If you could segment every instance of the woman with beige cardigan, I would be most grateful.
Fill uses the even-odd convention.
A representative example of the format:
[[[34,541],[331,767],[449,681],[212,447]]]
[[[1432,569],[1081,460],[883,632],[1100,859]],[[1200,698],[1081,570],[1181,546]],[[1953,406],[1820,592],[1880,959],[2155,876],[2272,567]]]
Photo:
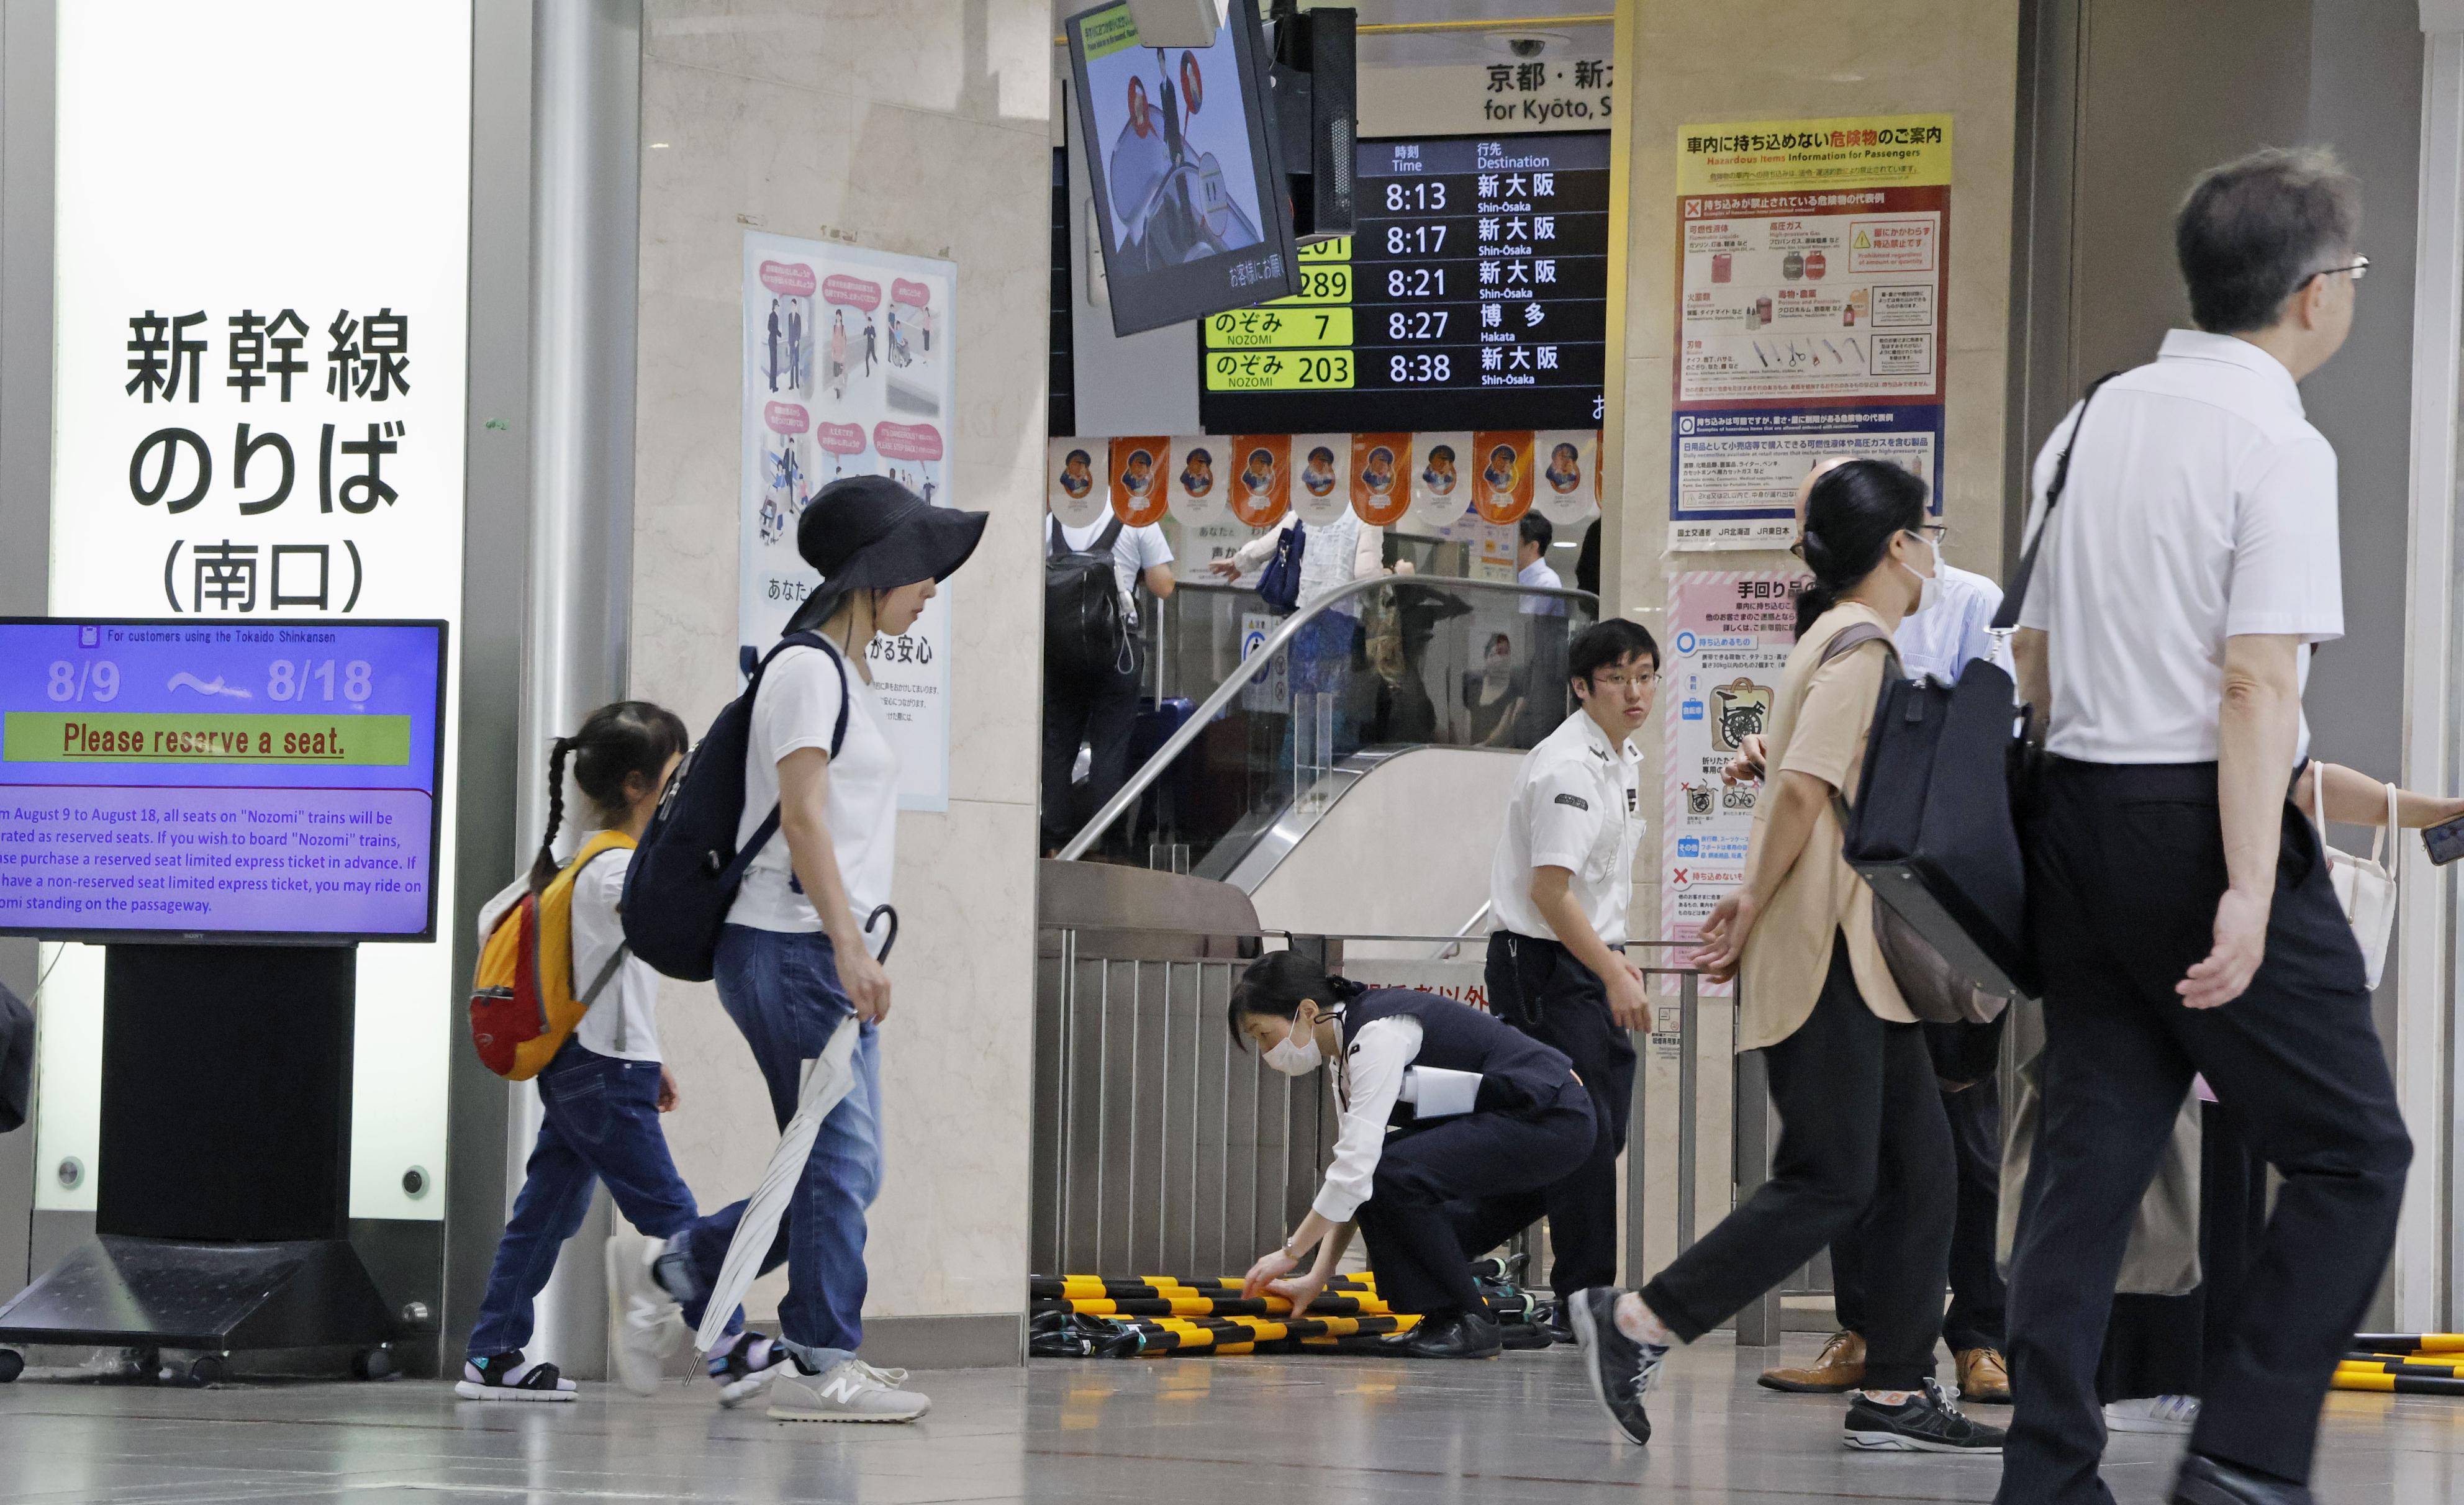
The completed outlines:
[[[1868,1353],[1862,1389],[1851,1393],[1842,1440],[1849,1448],[1998,1454],[2002,1432],[1962,1416],[1933,1378],[1954,1211],[1954,1153],[1926,1045],[1875,943],[1871,891],[1845,862],[1834,796],[1852,795],[1895,629],[1936,592],[1936,550],[1925,534],[1925,484],[1890,463],[1857,460],[1825,472],[1812,488],[1800,550],[1815,579],[1799,600],[1798,636],[1772,708],[1767,741],[1771,778],[1756,810],[1743,883],[1705,920],[1695,962],[1714,981],[1742,977],[1739,1048],[1762,1050],[1783,1125],[1771,1180],[1640,1291],[1585,1290],[1569,1304],[1597,1397],[1630,1438],[1648,1440],[1642,1398],[1670,1346],[1696,1339],[1779,1282],[1871,1208]],[[1836,653],[1833,640],[1859,628],[1862,639]]]

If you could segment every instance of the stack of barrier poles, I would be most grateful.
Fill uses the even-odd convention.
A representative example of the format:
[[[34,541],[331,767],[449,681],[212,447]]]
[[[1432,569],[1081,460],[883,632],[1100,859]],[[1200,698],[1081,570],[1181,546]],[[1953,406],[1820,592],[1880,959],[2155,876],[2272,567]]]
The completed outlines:
[[[1416,1314],[1395,1314],[1377,1296],[1374,1271],[1335,1276],[1311,1303],[1306,1316],[1293,1320],[1288,1298],[1278,1296],[1243,1297],[1242,1276],[1184,1277],[1165,1276],[1125,1277],[1080,1275],[1030,1276],[1030,1317],[1059,1314],[1098,1318],[1139,1336],[1141,1357],[1190,1354],[1240,1355],[1260,1350],[1338,1349],[1414,1328],[1420,1320]],[[1492,1301],[1491,1312],[1504,1322],[1528,1320],[1529,1299],[1520,1301]]]
[[[1260,1345],[1305,1343],[1313,1346],[1339,1346],[1345,1339],[1369,1338],[1408,1331],[1419,1321],[1416,1315],[1363,1318],[1305,1318],[1295,1321],[1258,1318],[1127,1320],[1123,1322],[1142,1335],[1141,1358],[1194,1352],[1233,1355],[1255,1353]]]
[[[1290,1302],[1281,1296],[1242,1297],[1240,1277],[1207,1277],[1189,1281],[1175,1276],[1108,1277],[1079,1275],[1030,1277],[1030,1316],[1055,1312],[1123,1319],[1279,1317],[1289,1314]],[[1376,1295],[1373,1274],[1335,1276],[1309,1305],[1309,1316],[1368,1318],[1397,1315]],[[1491,1303],[1490,1312],[1503,1320],[1520,1321],[1528,1319],[1528,1304]]]
[[[2361,1334],[2354,1341],[2353,1349],[2339,1364],[2330,1385],[2340,1390],[2425,1395],[2464,1396],[2464,1334]]]

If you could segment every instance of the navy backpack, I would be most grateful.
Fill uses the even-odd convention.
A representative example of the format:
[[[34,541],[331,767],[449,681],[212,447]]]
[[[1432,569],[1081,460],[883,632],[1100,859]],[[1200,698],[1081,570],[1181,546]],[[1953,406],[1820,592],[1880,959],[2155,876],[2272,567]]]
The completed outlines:
[[[851,703],[847,665],[835,646],[814,632],[789,633],[751,668],[749,681],[740,695],[722,709],[677,771],[636,848],[628,869],[621,907],[626,937],[635,954],[665,975],[691,982],[713,979],[720,931],[747,868],[777,832],[781,813],[776,804],[741,848],[736,843],[746,798],[745,778],[753,708],[766,668],[781,650],[793,646],[814,647],[827,654],[842,675],[842,697],[829,750],[835,760],[847,735]]]

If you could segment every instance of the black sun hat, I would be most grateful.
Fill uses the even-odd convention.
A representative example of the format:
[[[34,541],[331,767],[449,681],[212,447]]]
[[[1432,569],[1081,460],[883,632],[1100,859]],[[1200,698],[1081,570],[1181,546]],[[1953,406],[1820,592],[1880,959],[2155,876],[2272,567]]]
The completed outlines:
[[[821,585],[796,613],[787,630],[801,630],[827,620],[850,593],[863,589],[889,590],[927,579],[943,581],[965,562],[979,544],[989,514],[935,506],[888,477],[867,475],[841,478],[824,487],[806,506],[798,524],[798,554],[824,578]]]

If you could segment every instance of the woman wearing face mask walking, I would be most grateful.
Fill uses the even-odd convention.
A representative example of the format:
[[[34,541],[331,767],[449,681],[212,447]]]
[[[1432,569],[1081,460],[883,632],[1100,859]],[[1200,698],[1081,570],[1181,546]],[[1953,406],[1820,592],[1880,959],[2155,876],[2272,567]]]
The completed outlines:
[[[1310,1212],[1283,1246],[1256,1260],[1244,1283],[1244,1296],[1269,1291],[1287,1298],[1299,1317],[1331,1279],[1356,1229],[1364,1236],[1381,1298],[1392,1310],[1422,1317],[1415,1330],[1391,1341],[1397,1352],[1423,1358],[1486,1358],[1501,1351],[1500,1333],[1476,1287],[1447,1208],[1453,1202],[1537,1191],[1579,1167],[1600,1132],[1590,1098],[1563,1054],[1473,1008],[1435,994],[1401,989],[1365,990],[1287,950],[1264,957],[1249,968],[1231,996],[1227,1018],[1236,1041],[1256,1046],[1270,1068],[1301,1077],[1331,1060],[1341,1123],[1335,1151]],[[1292,1276],[1312,1249],[1317,1255],[1305,1274]]]
[[[1861,1389],[1851,1394],[1842,1442],[1865,1450],[1998,1454],[2003,1433],[1961,1415],[1932,1377],[1955,1210],[1954,1150],[1925,1040],[1875,942],[1872,891],[1845,862],[1834,796],[1851,796],[1888,659],[1890,634],[1937,592],[1935,549],[1923,534],[1925,484],[1889,463],[1854,460],[1824,474],[1812,488],[1800,550],[1815,579],[1798,600],[1798,639],[1774,703],[1767,741],[1771,779],[1755,811],[1744,880],[1706,919],[1695,963],[1716,982],[1742,976],[1739,1049],[1762,1049],[1783,1126],[1771,1180],[1639,1292],[1597,1287],[1576,1294],[1570,1314],[1597,1398],[1633,1441],[1650,1438],[1642,1399],[1671,1345],[1693,1341],[1773,1286],[1867,1212],[1867,1355]]]

